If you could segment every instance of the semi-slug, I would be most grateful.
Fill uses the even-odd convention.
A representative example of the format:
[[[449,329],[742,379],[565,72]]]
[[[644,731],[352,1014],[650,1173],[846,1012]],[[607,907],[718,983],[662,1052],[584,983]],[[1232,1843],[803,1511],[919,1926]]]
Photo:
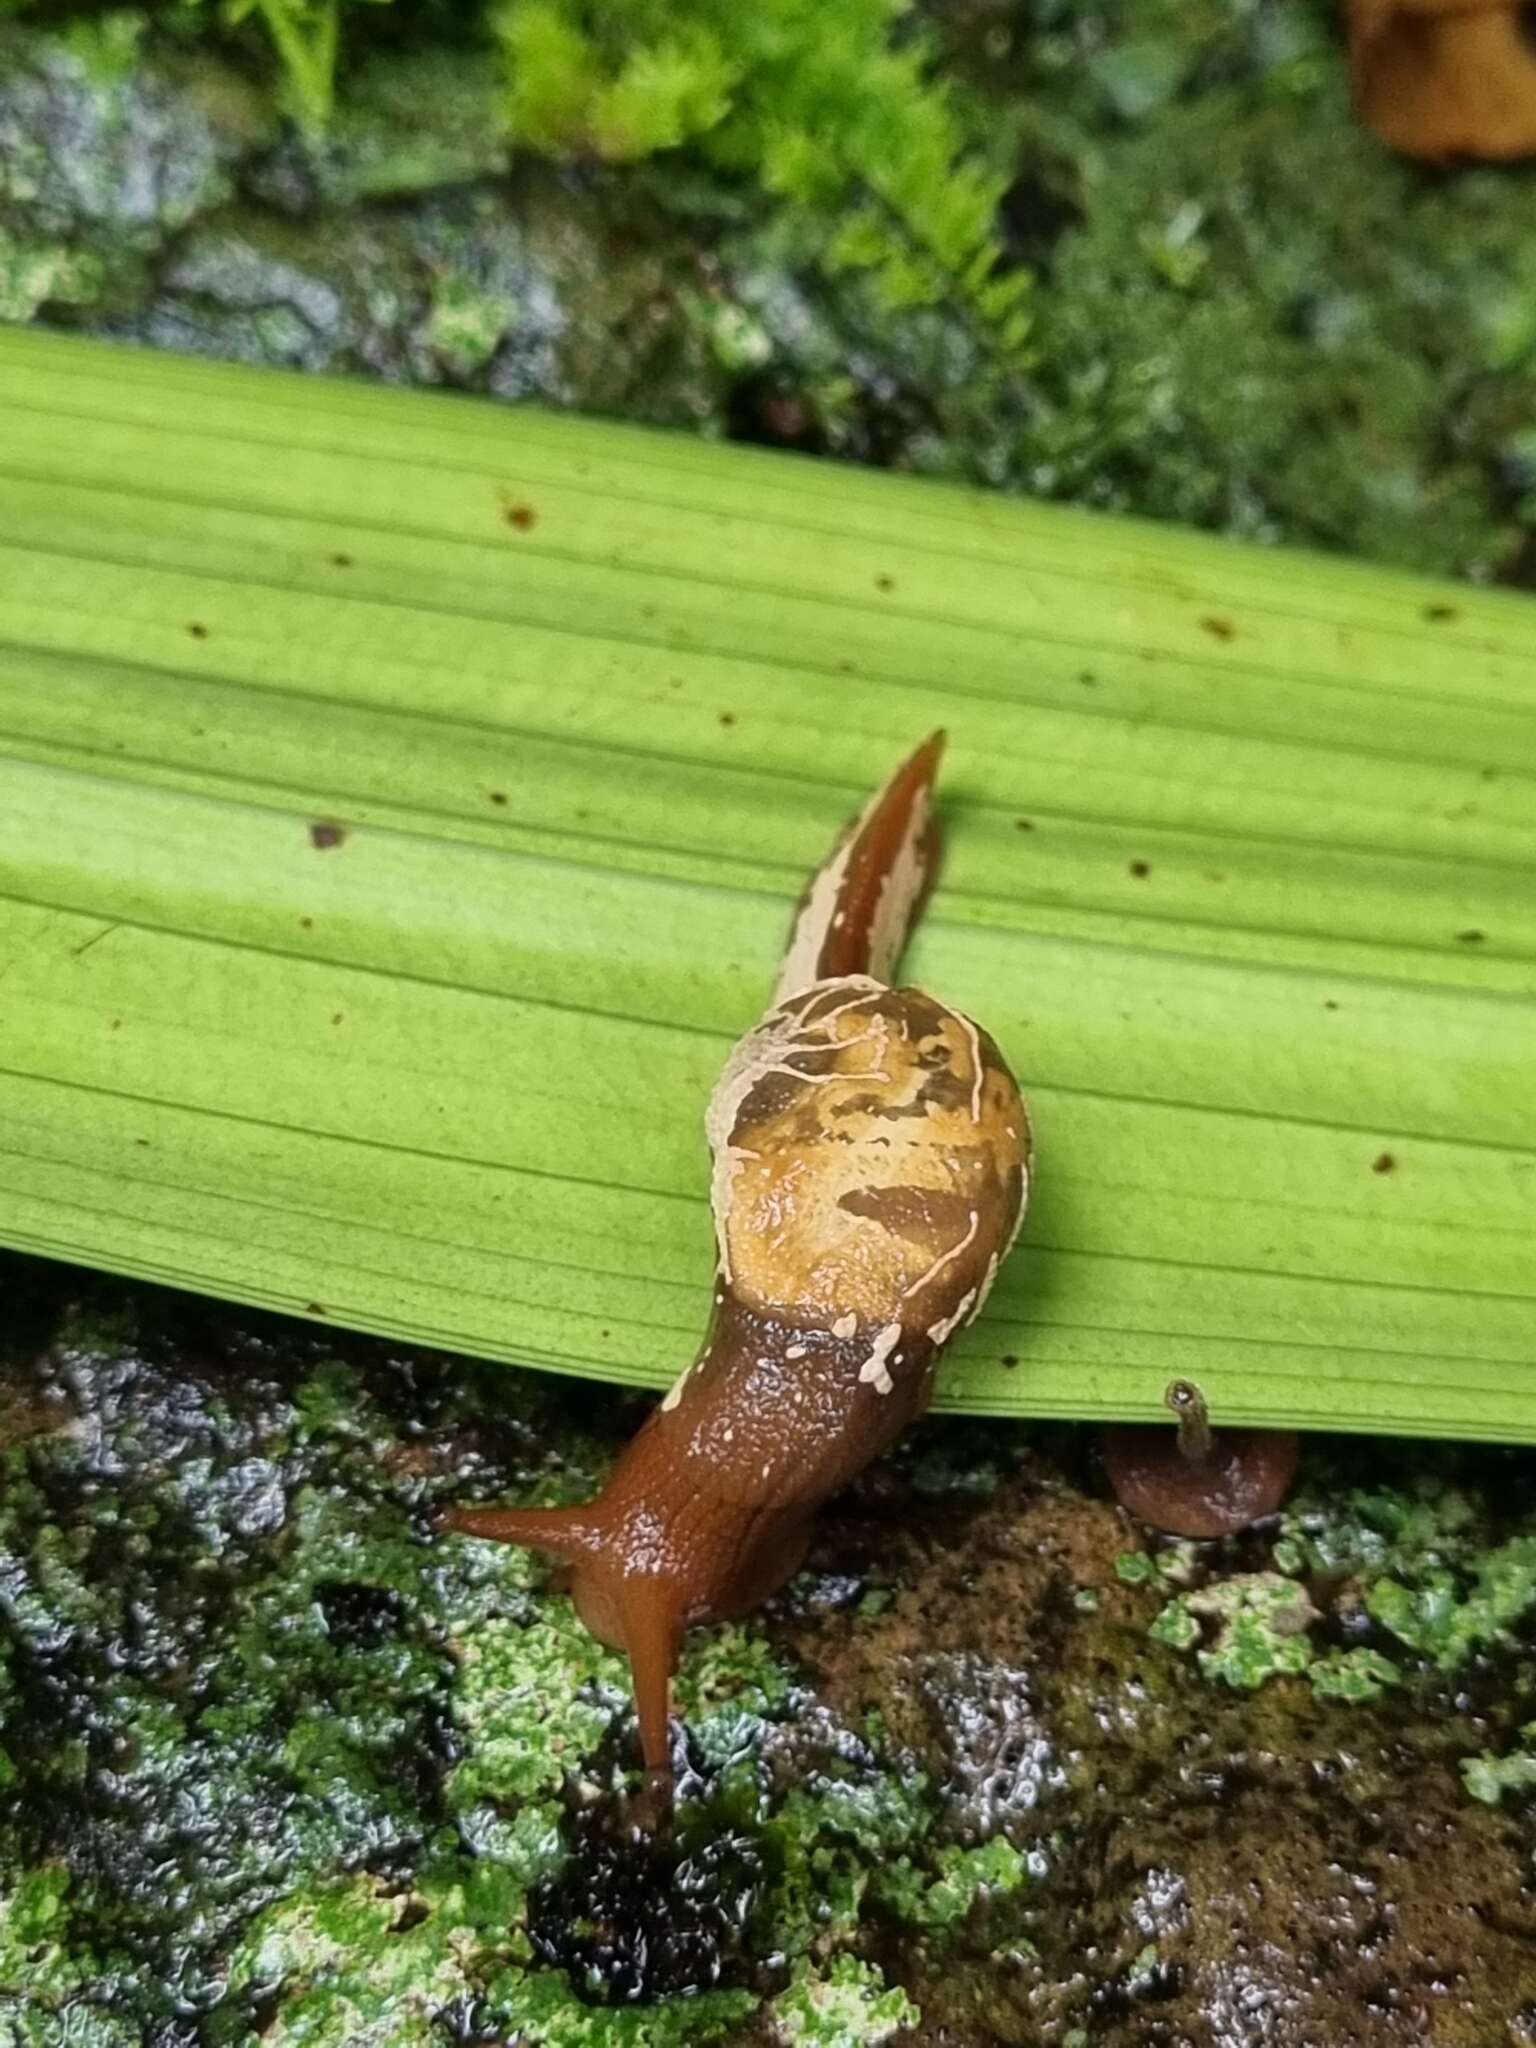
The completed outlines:
[[[712,1315],[703,1347],[629,1444],[594,1501],[555,1509],[457,1508],[445,1518],[453,1530],[539,1548],[569,1567],[571,1594],[588,1629],[630,1657],[644,1761],[654,1781],[669,1782],[669,1689],[684,1629],[745,1613],[777,1589],[801,1563],[817,1509],[927,1408],[940,1350],[979,1310],[1022,1221],[1030,1170],[1030,1125],[1015,1081],[992,1039],[966,1016],[920,990],[886,985],[932,878],[938,843],[930,805],[944,735],[934,734],[874,797],[812,881],[799,912],[771,1008],[732,1051],[707,1109],[717,1261]]]

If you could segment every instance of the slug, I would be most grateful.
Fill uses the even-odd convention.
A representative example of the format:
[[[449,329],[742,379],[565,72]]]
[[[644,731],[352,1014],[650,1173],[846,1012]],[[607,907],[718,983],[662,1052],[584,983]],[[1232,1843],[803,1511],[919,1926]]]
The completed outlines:
[[[817,1510],[927,1409],[941,1349],[980,1309],[1023,1218],[1030,1171],[1031,1131],[1017,1084],[992,1039],[966,1016],[920,990],[887,985],[932,878],[939,845],[931,801],[944,735],[935,733],[876,794],[808,886],[769,1011],[731,1052],[706,1112],[716,1253],[713,1310],[702,1348],[618,1459],[599,1496],[583,1505],[541,1509],[456,1508],[445,1519],[454,1531],[535,1547],[563,1564],[584,1625],[630,1659],[645,1769],[664,1796],[669,1788],[670,1687],[685,1628],[744,1615],[780,1587],[803,1561]]]

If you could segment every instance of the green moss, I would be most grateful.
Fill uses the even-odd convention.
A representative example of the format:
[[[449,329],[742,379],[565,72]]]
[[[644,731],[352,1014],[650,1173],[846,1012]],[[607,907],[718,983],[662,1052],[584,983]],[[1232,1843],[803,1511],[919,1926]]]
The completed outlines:
[[[1116,1576],[1125,1584],[1135,1586],[1151,1583],[1156,1578],[1156,1565],[1151,1555],[1145,1551],[1119,1552],[1114,1561]]]
[[[797,1965],[792,1984],[773,2001],[771,2008],[780,2039],[799,2048],[877,2048],[905,2027],[917,2026],[922,2015],[899,1987],[887,1987],[878,1968],[844,1955],[821,1970],[804,1961]]]
[[[951,303],[966,308],[1004,353],[1019,353],[1027,330],[1028,273],[1002,270],[994,221],[1005,178],[984,160],[985,125],[967,96],[932,79],[933,49],[909,17],[908,0],[847,0],[835,9],[779,0],[744,9],[729,0],[517,0],[499,16],[510,64],[513,136],[549,154],[629,162],[686,147],[715,172],[752,184],[778,206],[812,262],[867,277],[887,310]]]

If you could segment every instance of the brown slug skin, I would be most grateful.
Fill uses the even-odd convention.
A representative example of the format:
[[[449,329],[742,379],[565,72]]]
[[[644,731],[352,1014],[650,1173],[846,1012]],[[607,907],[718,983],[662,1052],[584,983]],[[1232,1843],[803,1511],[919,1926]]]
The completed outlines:
[[[813,883],[798,918],[775,1007],[733,1050],[707,1110],[718,1265],[713,1313],[702,1350],[626,1448],[596,1500],[563,1510],[455,1509],[450,1528],[541,1548],[570,1566],[571,1592],[587,1627],[631,1658],[645,1765],[659,1779],[667,1773],[670,1682],[684,1628],[745,1613],[782,1585],[802,1561],[816,1510],[928,1407],[939,1352],[978,1311],[1021,1222],[1028,1184],[1029,1125],[1015,1082],[992,1040],[968,1019],[923,992],[884,985],[930,880],[936,848],[928,807],[943,736],[935,734],[877,795]]]

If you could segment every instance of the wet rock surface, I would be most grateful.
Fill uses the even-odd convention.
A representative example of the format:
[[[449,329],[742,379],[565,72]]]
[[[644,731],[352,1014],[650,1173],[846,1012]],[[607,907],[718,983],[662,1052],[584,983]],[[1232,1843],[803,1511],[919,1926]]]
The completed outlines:
[[[1225,0],[1147,0],[1137,10],[966,0],[932,13],[942,71],[983,101],[986,125],[1013,140],[1019,171],[1000,208],[998,247],[1037,276],[1027,350],[1001,354],[949,305],[903,308],[819,263],[830,229],[673,151],[622,169],[546,161],[514,144],[505,71],[484,45],[404,34],[387,8],[349,10],[350,59],[325,139],[303,139],[280,120],[264,45],[123,9],[57,26],[0,26],[0,313],[192,352],[486,392],[609,413],[1472,575],[1529,580],[1536,459],[1528,183],[1522,171],[1472,170],[1451,178],[1397,161],[1354,124],[1333,16],[1311,0],[1232,8]]]
[[[678,1825],[660,1840],[636,1827],[637,1760],[623,1667],[586,1637],[542,1568],[505,1548],[434,1538],[435,1507],[459,1497],[560,1497],[589,1487],[644,1407],[636,1398],[374,1344],[0,1255],[0,2040],[105,2044],[808,2041],[1289,2048],[1521,2040],[1536,1988],[1536,1456],[1371,1444],[1308,1446],[1301,1493],[1283,1519],[1209,1545],[1146,1539],[1110,1500],[1083,1432],[929,1424],[830,1513],[808,1568],[759,1620],[693,1638],[680,1684]]]

